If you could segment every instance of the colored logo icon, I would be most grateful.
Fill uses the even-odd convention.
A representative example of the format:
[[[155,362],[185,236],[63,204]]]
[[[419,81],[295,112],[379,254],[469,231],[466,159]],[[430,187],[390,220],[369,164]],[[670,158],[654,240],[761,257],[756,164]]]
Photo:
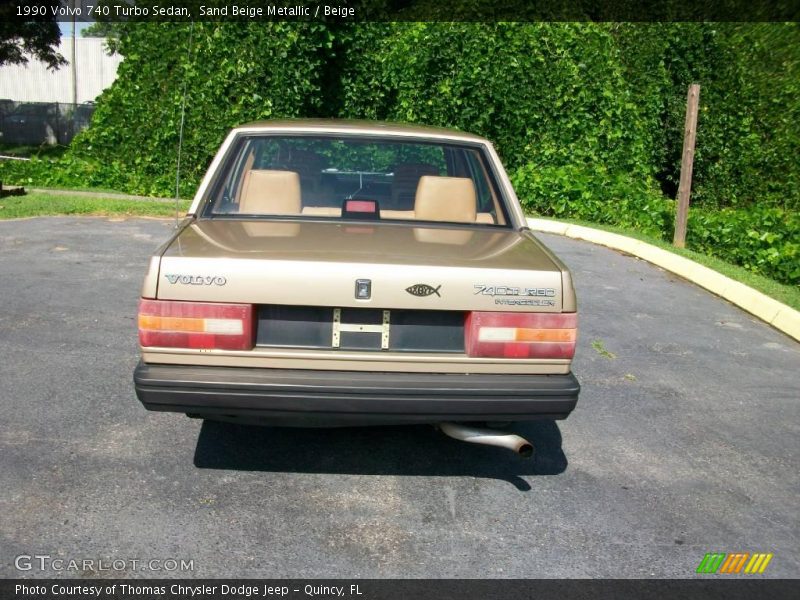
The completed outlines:
[[[769,563],[773,557],[773,553],[706,553],[695,572],[702,574],[759,574],[764,573]]]

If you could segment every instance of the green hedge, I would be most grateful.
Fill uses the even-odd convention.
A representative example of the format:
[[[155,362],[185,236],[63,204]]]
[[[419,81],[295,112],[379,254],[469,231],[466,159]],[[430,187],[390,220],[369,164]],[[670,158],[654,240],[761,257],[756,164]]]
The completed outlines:
[[[582,164],[603,164],[610,172],[630,174],[631,178],[645,176],[650,170],[643,132],[624,77],[614,37],[605,25],[588,23],[402,23],[365,29],[354,43],[361,59],[351,62],[344,74],[346,95],[340,113],[345,116],[376,118],[450,126],[482,134],[492,139],[510,170],[532,162],[550,166]]]
[[[695,161],[693,173],[692,202],[707,208],[740,207],[756,204],[800,211],[800,29],[799,23],[650,23],[612,26],[631,93],[646,129],[651,164],[664,192],[674,198],[679,178],[687,89],[691,82],[701,85]]]
[[[559,167],[540,167],[530,163],[511,173],[511,180],[525,210],[532,214],[558,218],[570,218],[635,229],[654,236],[662,237],[665,231],[671,230],[674,218],[674,202],[668,200],[643,179],[631,178],[625,174],[608,172],[602,167],[582,167],[571,165]]]
[[[717,211],[694,209],[690,211],[687,230],[687,247],[700,252],[717,257],[755,272],[785,283],[798,284],[800,280],[800,216],[797,211],[786,211],[775,207],[753,206],[745,209],[724,209]]]

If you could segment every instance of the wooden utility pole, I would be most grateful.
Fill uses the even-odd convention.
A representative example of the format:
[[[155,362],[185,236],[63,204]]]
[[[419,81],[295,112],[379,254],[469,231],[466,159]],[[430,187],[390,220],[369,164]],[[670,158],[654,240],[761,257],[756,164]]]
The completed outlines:
[[[690,84],[688,92],[682,158],[673,243],[675,247],[683,248],[685,243],[692,178],[696,133],[700,88],[699,84]]]

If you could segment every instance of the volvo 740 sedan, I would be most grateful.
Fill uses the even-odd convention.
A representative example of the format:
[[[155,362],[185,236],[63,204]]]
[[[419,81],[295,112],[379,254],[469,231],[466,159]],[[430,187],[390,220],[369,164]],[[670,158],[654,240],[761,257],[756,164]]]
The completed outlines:
[[[576,300],[570,272],[528,229],[525,216],[497,153],[487,139],[453,130],[382,123],[338,121],[275,121],[247,124],[231,131],[211,164],[181,225],[150,259],[141,294],[138,321],[141,360],[134,373],[136,394],[147,409],[178,412],[207,419],[237,419],[284,426],[334,426],[433,423],[453,437],[530,453],[530,444],[516,436],[476,426],[480,424],[566,418],[576,405],[580,385],[570,370],[576,344]]]

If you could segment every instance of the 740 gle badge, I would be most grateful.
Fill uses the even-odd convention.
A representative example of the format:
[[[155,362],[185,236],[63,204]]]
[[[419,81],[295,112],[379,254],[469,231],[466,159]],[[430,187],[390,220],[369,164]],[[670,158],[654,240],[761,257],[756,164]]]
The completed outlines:
[[[495,297],[495,304],[500,305],[525,306],[555,306],[554,300],[548,299],[556,297],[556,290],[553,288],[534,288],[510,286],[504,286],[481,284],[474,284],[474,294],[489,295]],[[497,296],[505,296],[501,298],[497,298]]]

